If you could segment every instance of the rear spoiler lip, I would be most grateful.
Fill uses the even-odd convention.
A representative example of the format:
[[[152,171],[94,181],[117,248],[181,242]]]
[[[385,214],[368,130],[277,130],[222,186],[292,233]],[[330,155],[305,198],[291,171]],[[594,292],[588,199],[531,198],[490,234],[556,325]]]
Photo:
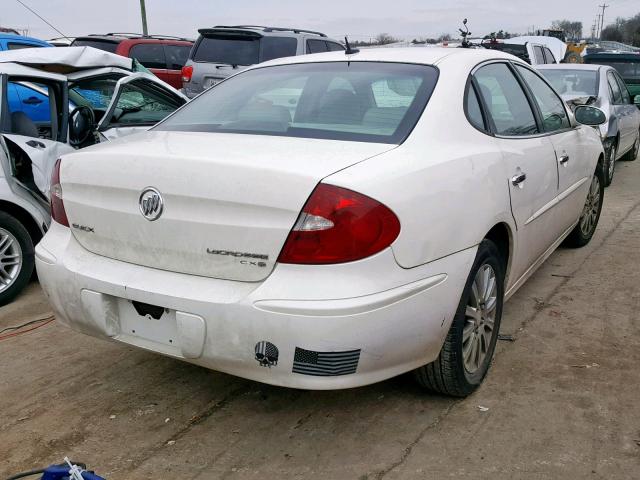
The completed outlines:
[[[255,31],[251,31],[239,29],[223,28],[204,28],[198,30],[199,34],[205,37],[219,36],[238,37],[256,38],[256,39],[264,37],[261,33]]]

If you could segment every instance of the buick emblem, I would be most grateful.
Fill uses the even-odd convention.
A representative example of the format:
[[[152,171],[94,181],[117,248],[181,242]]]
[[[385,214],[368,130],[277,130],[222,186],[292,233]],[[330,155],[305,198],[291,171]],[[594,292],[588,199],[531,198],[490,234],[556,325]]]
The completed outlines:
[[[147,187],[142,192],[139,199],[139,207],[142,214],[148,221],[155,221],[160,217],[163,211],[163,199],[159,191],[152,187]]]

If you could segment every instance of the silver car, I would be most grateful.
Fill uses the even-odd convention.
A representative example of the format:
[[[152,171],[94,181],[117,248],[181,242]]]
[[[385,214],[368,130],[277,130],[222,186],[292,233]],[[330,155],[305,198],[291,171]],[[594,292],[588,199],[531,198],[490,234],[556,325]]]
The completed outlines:
[[[300,29],[257,26],[218,26],[199,30],[199,36],[190,53],[189,58],[182,70],[183,91],[190,99],[233,74],[251,65],[277,58],[323,52],[344,50],[343,45],[329,38],[323,33]]]
[[[598,127],[606,151],[605,174],[605,185],[609,185],[613,178],[616,159],[633,160],[637,158],[640,145],[640,110],[635,106],[624,82],[617,71],[610,66],[589,64],[559,64],[557,65],[538,65],[538,69],[561,95],[565,101],[571,104],[589,104],[597,107],[604,111],[607,117],[607,122]]]

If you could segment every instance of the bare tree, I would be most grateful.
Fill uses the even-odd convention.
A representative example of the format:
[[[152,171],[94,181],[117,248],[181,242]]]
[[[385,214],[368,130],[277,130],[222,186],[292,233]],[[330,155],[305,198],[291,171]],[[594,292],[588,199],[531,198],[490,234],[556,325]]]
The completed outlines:
[[[385,45],[395,43],[400,41],[400,40],[386,33],[379,33],[375,38],[376,43],[379,45]]]
[[[554,20],[552,23],[552,29],[557,29],[562,30],[565,32],[567,39],[576,40],[580,40],[582,37],[583,26],[582,22],[578,21],[572,21],[564,19],[565,20]]]
[[[640,47],[640,12],[634,16],[629,18],[624,18],[618,17],[614,23],[604,28],[602,32],[602,40],[613,40]]]

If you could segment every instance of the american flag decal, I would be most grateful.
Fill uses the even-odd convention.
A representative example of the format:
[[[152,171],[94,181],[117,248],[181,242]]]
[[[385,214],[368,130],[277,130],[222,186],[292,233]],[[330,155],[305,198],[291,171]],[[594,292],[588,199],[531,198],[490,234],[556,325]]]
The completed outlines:
[[[337,376],[351,374],[355,373],[358,365],[360,353],[360,349],[356,350],[332,352],[319,352],[307,350],[297,347],[296,346],[292,372],[301,374],[319,376]]]

